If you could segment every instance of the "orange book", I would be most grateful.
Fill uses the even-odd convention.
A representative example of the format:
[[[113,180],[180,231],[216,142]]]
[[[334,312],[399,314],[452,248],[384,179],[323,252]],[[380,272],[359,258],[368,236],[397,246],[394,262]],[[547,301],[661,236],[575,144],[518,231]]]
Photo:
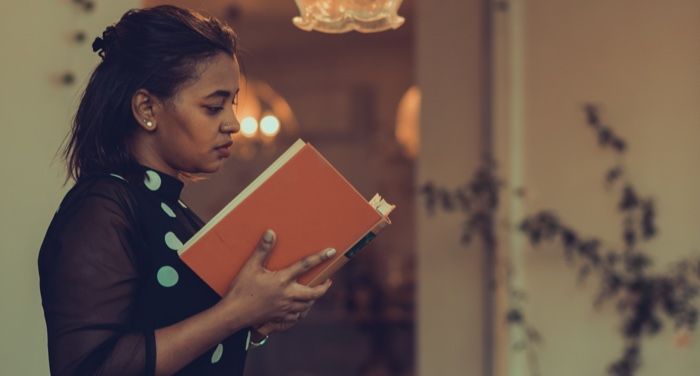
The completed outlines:
[[[299,283],[312,286],[322,283],[349,260],[387,225],[391,223],[387,215],[396,207],[389,204],[377,194],[369,202],[312,146],[299,139],[269,167],[215,216],[185,244],[180,253],[180,258],[221,296],[227,292],[231,283],[252,253],[265,230],[269,228],[276,232],[277,242],[267,260],[266,268],[273,270],[284,269],[305,257],[327,248],[335,248],[337,252],[335,256],[307,272],[298,279]]]

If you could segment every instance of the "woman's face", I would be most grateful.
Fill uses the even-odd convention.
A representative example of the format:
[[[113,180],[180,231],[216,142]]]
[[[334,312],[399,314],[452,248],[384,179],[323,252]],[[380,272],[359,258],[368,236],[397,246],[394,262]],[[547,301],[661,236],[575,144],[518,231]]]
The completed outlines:
[[[181,87],[173,97],[154,106],[153,117],[156,125],[154,131],[148,132],[150,148],[157,155],[150,155],[148,163],[166,173],[182,172],[197,173],[209,173],[217,171],[230,154],[233,133],[238,132],[240,125],[234,113],[234,106],[239,87],[239,66],[236,59],[221,52],[196,68],[195,78]]]

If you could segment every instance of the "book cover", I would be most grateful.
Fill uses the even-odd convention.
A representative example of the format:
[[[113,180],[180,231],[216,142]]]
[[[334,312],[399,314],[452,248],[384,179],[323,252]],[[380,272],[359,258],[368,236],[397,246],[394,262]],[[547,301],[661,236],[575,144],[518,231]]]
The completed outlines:
[[[383,227],[390,223],[387,215],[395,208],[377,195],[369,202],[311,145],[299,139],[264,172],[225,207],[194,236],[184,246],[180,253],[180,258],[220,295],[224,295],[235,277],[252,253],[265,230],[269,228],[276,232],[278,242],[267,260],[266,268],[273,270],[284,269],[305,257],[327,248],[334,248],[338,251],[335,256],[301,276],[297,282],[313,286],[323,282],[376,236]]]

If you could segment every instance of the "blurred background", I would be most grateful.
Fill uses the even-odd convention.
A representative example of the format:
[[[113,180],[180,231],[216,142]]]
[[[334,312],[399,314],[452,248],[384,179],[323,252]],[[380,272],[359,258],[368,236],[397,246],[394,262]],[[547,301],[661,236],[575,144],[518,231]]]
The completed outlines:
[[[235,151],[221,172],[186,186],[183,199],[204,219],[209,219],[299,137],[313,144],[368,198],[378,192],[399,208],[392,214],[393,224],[338,274],[330,291],[305,320],[292,330],[274,336],[266,347],[249,352],[247,375],[333,376],[354,375],[481,375],[485,376],[700,375],[700,345],[696,343],[692,317],[676,326],[679,313],[650,303],[644,312],[659,319],[660,330],[645,330],[638,338],[622,335],[630,312],[618,309],[631,296],[626,288],[599,307],[593,304],[607,275],[591,263],[589,280],[579,278],[588,261],[584,252],[568,264],[559,244],[551,241],[534,248],[519,226],[523,219],[546,209],[583,237],[600,239],[602,253],[642,247],[651,265],[634,281],[679,281],[670,269],[681,260],[691,260],[691,271],[700,270],[700,197],[700,147],[700,1],[694,0],[383,0],[326,0],[330,6],[375,8],[393,3],[405,21],[394,28],[333,33],[302,30],[291,21],[309,1],[278,0],[52,0],[44,3],[4,1],[0,4],[2,55],[0,66],[1,225],[0,230],[0,375],[48,375],[45,326],[41,309],[36,262],[39,246],[55,208],[71,184],[64,185],[65,169],[57,155],[89,74],[100,58],[90,50],[91,41],[129,9],[164,4],[186,6],[215,16],[230,24],[239,34],[246,80],[238,110],[243,130],[236,136]],[[631,246],[624,232],[641,218],[619,209],[620,187],[633,185],[640,195],[653,200],[656,232]],[[481,206],[472,179],[484,165],[497,182],[498,205]],[[693,316],[700,274],[690,272],[683,282],[696,292],[681,299]],[[467,243],[462,238],[475,214],[486,214],[486,220]],[[678,290],[669,289],[647,295],[656,303]],[[609,175],[619,167],[621,182]],[[610,368],[620,359],[629,363]]]

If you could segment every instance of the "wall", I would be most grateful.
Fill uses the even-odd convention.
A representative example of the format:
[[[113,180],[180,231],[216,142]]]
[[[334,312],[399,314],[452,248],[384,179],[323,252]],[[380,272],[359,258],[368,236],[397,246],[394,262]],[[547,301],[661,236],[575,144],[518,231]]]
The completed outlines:
[[[509,62],[500,65],[499,77],[504,89],[497,97],[501,109],[510,112],[499,126],[500,157],[507,161],[506,180],[524,184],[526,196],[513,213],[528,214],[544,208],[552,209],[583,234],[602,237],[611,247],[619,247],[621,218],[615,212],[617,193],[604,190],[603,179],[606,169],[617,161],[613,155],[599,148],[593,133],[586,125],[582,105],[589,101],[602,105],[602,119],[627,140],[630,147],[625,160],[630,179],[643,193],[654,198],[657,204],[660,236],[647,247],[657,262],[657,271],[665,271],[674,259],[697,254],[700,237],[697,227],[700,181],[696,166],[700,153],[696,143],[700,136],[700,48],[700,3],[692,0],[654,1],[560,1],[528,0],[512,2],[499,31],[504,36],[497,48]],[[528,292],[527,315],[546,340],[540,352],[541,375],[603,375],[609,363],[621,355],[620,322],[612,305],[595,310],[592,304],[597,288],[594,280],[578,285],[572,268],[566,266],[561,253],[550,247],[532,250],[515,241],[511,252],[524,287]],[[645,343],[641,375],[696,375],[700,366],[700,346],[696,343],[686,348],[674,347],[674,332],[671,324],[660,336]],[[527,375],[527,360],[512,354],[509,375]]]
[[[482,130],[484,98],[483,89],[484,71],[482,1],[472,0],[447,0],[438,2],[417,1],[416,58],[418,83],[422,90],[421,129],[421,149],[417,165],[416,186],[431,180],[438,185],[454,188],[461,186],[479,163],[482,152]],[[418,375],[485,375],[488,370],[485,358],[489,351],[483,344],[485,318],[482,312],[484,278],[482,252],[477,244],[466,248],[460,245],[461,224],[463,217],[459,214],[438,214],[430,217],[420,205],[417,209],[417,225],[418,289],[417,293],[418,335]]]
[[[65,191],[63,165],[55,155],[69,127],[71,116],[78,102],[78,91],[97,60],[89,46],[92,40],[107,24],[115,22],[128,7],[136,5],[136,1],[98,2],[93,13],[87,14],[69,1],[46,2],[40,5],[30,2],[5,1],[0,4],[0,44],[4,48],[0,78],[4,88],[0,93],[0,122],[2,126],[0,170],[4,179],[0,189],[2,200],[0,235],[0,295],[3,299],[0,309],[2,339],[0,343],[0,375],[37,375],[48,374],[48,363],[45,328],[40,302],[36,261],[40,244],[49,222]],[[74,71],[76,84],[69,86],[60,85],[60,76],[67,70]],[[88,36],[84,44],[71,43],[72,33],[83,29]]]

